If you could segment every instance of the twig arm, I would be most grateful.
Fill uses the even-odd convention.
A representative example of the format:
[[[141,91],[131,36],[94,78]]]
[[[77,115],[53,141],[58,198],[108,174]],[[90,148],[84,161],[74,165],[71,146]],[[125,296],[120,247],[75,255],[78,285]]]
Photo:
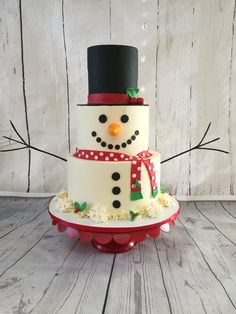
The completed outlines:
[[[25,147],[16,148],[12,149],[8,149],[0,150],[0,152],[7,152],[21,150],[27,149],[27,146]]]
[[[162,161],[161,164],[162,164],[169,161],[173,159],[189,152],[197,149],[213,151],[217,151],[223,153],[228,154],[230,153],[224,150],[214,148],[210,148],[202,147],[208,144],[212,143],[219,140],[221,138],[219,137],[214,139],[210,141],[203,143],[202,143],[206,136],[208,132],[211,125],[211,122],[210,122],[202,138],[198,144],[196,146],[192,147],[189,149],[175,155]]]
[[[64,161],[66,161],[68,160],[64,158],[52,153],[46,151],[35,147],[27,144],[28,143],[23,143],[15,139],[9,138],[11,137],[3,136],[5,138],[9,140],[20,144],[25,146],[25,148],[29,148],[35,150],[49,155],[57,158]]]

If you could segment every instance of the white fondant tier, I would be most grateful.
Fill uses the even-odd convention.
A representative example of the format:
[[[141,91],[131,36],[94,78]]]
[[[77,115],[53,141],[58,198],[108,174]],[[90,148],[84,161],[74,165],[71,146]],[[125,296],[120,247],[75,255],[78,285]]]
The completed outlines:
[[[97,205],[105,206],[109,209],[119,208],[119,210],[135,210],[142,209],[152,198],[150,179],[145,165],[142,162],[141,169],[141,184],[143,199],[137,200],[130,200],[130,189],[131,161],[98,161],[79,159],[69,154],[67,163],[68,165],[68,190],[69,198],[78,202],[87,202],[90,206]],[[157,189],[160,185],[160,153],[151,151],[152,155],[151,160],[153,163],[156,177]]]
[[[77,123],[77,146],[79,149],[100,150],[107,150],[113,152],[118,152],[125,153],[129,155],[135,155],[149,148],[149,109],[148,105],[78,105],[78,110],[76,119]],[[117,128],[116,136],[111,134],[111,129]]]

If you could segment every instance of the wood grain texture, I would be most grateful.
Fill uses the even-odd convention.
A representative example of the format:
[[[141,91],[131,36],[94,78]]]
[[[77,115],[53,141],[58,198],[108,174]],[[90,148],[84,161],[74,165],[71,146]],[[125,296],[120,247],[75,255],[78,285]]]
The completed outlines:
[[[163,159],[186,149],[200,140],[208,123],[213,121],[207,140],[220,136],[221,140],[215,144],[218,148],[229,150],[230,156],[208,151],[195,151],[162,165],[162,181],[174,194],[182,196],[210,196],[235,197],[236,153],[236,91],[235,87],[236,77],[235,15],[236,9],[235,0],[208,0],[204,1],[172,0],[152,0],[146,1],[126,0],[76,0],[8,1],[0,0],[0,47],[1,82],[0,87],[0,135],[12,135],[8,121],[12,119],[25,139],[30,138],[31,144],[65,157],[70,150],[74,151],[76,144],[76,103],[86,103],[87,88],[86,50],[88,46],[101,43],[126,44],[137,46],[139,50],[139,85],[141,93],[150,105],[150,146],[160,151]],[[29,165],[29,151],[23,150],[15,152],[0,154],[0,190],[7,191],[55,192],[66,187],[66,164],[49,156],[31,151]],[[4,140],[0,140],[0,149],[16,147]]]
[[[170,310],[169,297],[162,280],[162,270],[158,260],[158,253],[153,239],[146,239],[145,242],[138,246],[131,252],[117,255],[115,261],[111,282],[109,290],[105,313],[161,313],[159,312],[168,313]],[[119,287],[123,287],[120,290]]]
[[[107,285],[113,260],[113,255],[107,255],[95,252],[91,245],[82,243],[77,239],[70,239],[65,234],[61,234],[57,232],[56,228],[51,227],[51,222],[47,210],[48,199],[31,199],[26,200],[23,198],[1,198],[0,217],[7,219],[12,229],[0,239],[0,267],[1,271],[0,276],[0,314],[11,313],[92,313],[94,308],[94,300],[96,299],[96,309],[97,313],[101,313],[103,307]],[[15,216],[11,214],[14,209],[18,216],[18,225],[16,229]],[[35,218],[35,213],[39,213]],[[97,297],[99,291],[99,300]]]
[[[47,210],[48,198],[28,198],[0,197],[0,228],[1,232],[0,243],[0,314],[14,313],[23,314],[29,313],[46,314],[59,313],[63,314],[80,313],[183,313],[235,313],[236,299],[235,293],[236,285],[236,251],[234,241],[236,219],[231,215],[235,213],[235,202],[181,202],[181,213],[175,227],[170,234],[162,234],[156,239],[147,239],[130,252],[114,255],[97,252],[91,245],[80,242],[78,238],[74,239],[67,237],[65,233],[59,233],[55,227],[51,227],[51,222]]]
[[[200,272],[199,277],[199,283],[212,291],[215,289],[214,295],[210,299],[208,294],[209,302],[215,307],[227,306],[229,312],[232,313],[236,310],[236,299],[235,294],[236,284],[235,280],[236,276],[236,267],[235,246],[234,241],[236,221],[228,215],[221,207],[219,202],[210,204],[215,207],[207,206],[207,207],[201,202],[196,202],[196,204],[192,203],[181,203],[182,211],[179,220],[181,227],[183,227],[189,239],[194,245],[195,254],[199,255],[199,260],[196,266]],[[208,216],[215,217],[219,220],[217,227],[211,220],[205,218]],[[219,300],[223,293],[228,300],[227,302],[214,302],[214,299]],[[199,211],[205,211],[204,217]],[[221,218],[218,219],[219,212]],[[207,280],[209,280],[209,285],[208,287]],[[208,273],[204,273],[206,269]],[[222,312],[226,312],[225,308]],[[204,283],[201,283],[202,279]]]
[[[221,202],[221,204],[224,210],[231,216],[236,219],[236,203],[234,202]]]
[[[4,135],[13,137],[13,133],[10,129],[9,119],[14,120],[17,127],[21,130],[21,134],[26,138],[27,134],[25,124],[25,119],[23,93],[22,67],[21,54],[20,14],[18,0],[9,2],[5,1],[0,1],[0,57],[0,82],[1,80],[0,89],[0,145],[1,149],[17,147],[2,137]],[[12,188],[15,184],[15,190],[19,190],[26,191],[28,187],[28,153],[24,150],[19,151],[8,154],[0,154],[0,190],[12,190]],[[18,159],[23,161],[21,167],[19,167]]]

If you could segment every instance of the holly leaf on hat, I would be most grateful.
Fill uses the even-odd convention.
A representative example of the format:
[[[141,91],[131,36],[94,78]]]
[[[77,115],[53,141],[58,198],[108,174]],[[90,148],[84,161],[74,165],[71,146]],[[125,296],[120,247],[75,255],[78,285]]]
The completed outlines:
[[[132,98],[136,98],[138,96],[139,90],[138,88],[127,88],[126,92],[127,90],[127,95]]]
[[[85,210],[86,208],[87,210],[87,202],[85,202],[81,204],[79,212],[80,211],[81,212]]]

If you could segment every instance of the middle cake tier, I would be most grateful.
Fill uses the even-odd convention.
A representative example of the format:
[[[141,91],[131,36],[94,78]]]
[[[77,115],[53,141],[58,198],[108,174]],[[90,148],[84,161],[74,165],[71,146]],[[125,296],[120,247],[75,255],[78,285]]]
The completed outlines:
[[[147,105],[132,104],[120,105],[100,105],[98,104],[94,105],[88,104],[90,105],[78,105],[77,108],[76,122],[77,132],[77,147],[80,149],[99,150],[103,150],[111,152],[116,152],[129,154],[131,156],[136,155],[143,151],[148,150],[149,136],[149,106]]]
[[[116,154],[108,153],[104,151],[96,152],[81,150],[77,150],[76,157],[72,155],[68,155],[68,190],[69,198],[78,202],[87,202],[90,207],[95,205],[104,206],[109,210],[139,210],[146,206],[148,202],[157,195],[160,184],[160,155],[158,152],[148,151],[142,153],[134,157],[128,157],[124,154],[119,154],[120,161],[114,161]]]

